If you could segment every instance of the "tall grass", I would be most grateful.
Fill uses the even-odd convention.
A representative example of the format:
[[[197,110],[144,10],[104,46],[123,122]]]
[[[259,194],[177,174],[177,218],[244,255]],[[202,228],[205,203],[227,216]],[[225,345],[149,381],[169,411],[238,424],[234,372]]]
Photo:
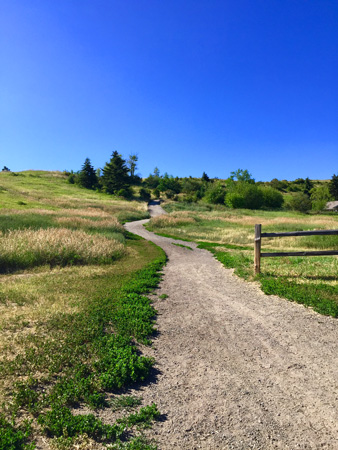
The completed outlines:
[[[333,215],[310,215],[286,211],[231,210],[224,207],[216,207],[206,211],[197,206],[186,205],[186,210],[183,206],[172,203],[168,208],[171,212],[167,215],[152,219],[148,225],[149,229],[160,234],[174,237],[185,240],[191,240],[199,242],[201,247],[212,251],[219,260],[228,268],[234,268],[236,274],[248,280],[254,280],[253,261],[254,224],[258,223],[262,224],[262,232],[277,232],[322,229],[338,229],[338,217]],[[255,279],[260,282],[263,291],[269,294],[276,294],[314,308],[318,312],[338,317],[338,259],[335,255],[326,257],[301,257],[263,258],[261,262],[261,276]],[[330,250],[338,249],[338,236],[311,236],[307,237],[296,237],[262,238],[262,252],[281,251]]]
[[[29,229],[9,231],[0,235],[0,272],[4,273],[36,266],[40,265],[61,266],[80,264],[107,264],[120,257],[124,254],[125,250],[121,243],[106,238],[93,235],[89,235],[83,231],[71,230],[63,228],[49,228],[34,230]]]

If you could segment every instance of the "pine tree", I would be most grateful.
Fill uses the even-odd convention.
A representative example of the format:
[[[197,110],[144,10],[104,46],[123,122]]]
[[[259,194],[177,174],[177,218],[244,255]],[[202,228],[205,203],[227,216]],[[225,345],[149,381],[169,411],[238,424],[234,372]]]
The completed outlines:
[[[304,182],[304,193],[309,196],[310,196],[310,192],[311,190],[314,186],[313,182],[307,177]]]
[[[136,154],[131,154],[129,157],[128,162],[127,160],[127,165],[129,169],[130,175],[133,178],[135,175],[135,171],[137,167],[138,157]]]
[[[126,165],[126,161],[119,155],[117,151],[114,151],[109,163],[108,161],[103,169],[103,173],[101,179],[102,184],[106,192],[110,194],[116,194],[119,190],[127,188],[130,184],[130,178],[128,174],[129,171]]]
[[[332,196],[335,199],[333,200],[338,200],[338,175],[336,175],[334,174],[331,179],[329,183],[329,191]]]
[[[210,179],[206,173],[204,172],[203,171],[202,177],[202,181],[209,182],[210,180]]]
[[[86,158],[81,170],[79,173],[78,178],[78,184],[85,188],[89,189],[93,189],[97,186],[98,182],[97,176],[95,171],[91,163],[89,158]]]

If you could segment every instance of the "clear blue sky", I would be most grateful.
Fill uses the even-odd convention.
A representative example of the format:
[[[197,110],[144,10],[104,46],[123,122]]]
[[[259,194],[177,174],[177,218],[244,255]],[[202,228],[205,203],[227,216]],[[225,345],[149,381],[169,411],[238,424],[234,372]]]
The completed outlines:
[[[49,170],[80,169],[87,156],[95,167],[103,167],[115,149],[125,157],[132,153],[139,155],[139,172],[146,177],[157,165],[162,172],[180,176],[201,176],[204,170],[211,177],[225,178],[237,168],[248,169],[257,180],[306,178],[327,179],[338,171],[338,0],[0,0],[0,166],[6,165],[13,170],[40,169]]]

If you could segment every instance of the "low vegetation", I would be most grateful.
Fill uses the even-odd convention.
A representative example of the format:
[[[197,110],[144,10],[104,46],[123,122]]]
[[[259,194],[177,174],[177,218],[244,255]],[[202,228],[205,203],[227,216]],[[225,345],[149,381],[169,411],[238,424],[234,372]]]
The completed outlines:
[[[165,254],[154,245],[126,233],[121,224],[126,220],[148,217],[145,203],[138,201],[127,201],[68,183],[66,175],[60,173],[36,172],[25,172],[14,175],[8,172],[0,174],[0,234],[0,330],[1,368],[0,397],[2,406],[0,414],[0,449],[13,450],[34,450],[37,437],[42,434],[49,439],[52,446],[59,449],[98,448],[96,442],[116,448],[149,449],[156,448],[144,439],[142,429],[161,416],[156,405],[142,405],[142,399],[124,395],[126,388],[145,382],[152,370],[154,360],[141,354],[139,345],[150,345],[156,312],[145,294],[159,283],[161,268],[165,261]],[[108,425],[102,420],[100,410],[111,405],[115,415],[115,423]]]
[[[200,242],[200,247],[210,250],[227,268],[234,268],[236,274],[248,280],[256,279],[267,294],[275,294],[310,306],[320,313],[338,317],[338,282],[337,277],[338,261],[337,256],[264,258],[261,264],[261,275],[255,278],[253,268],[253,256],[254,224],[261,223],[263,232],[276,232],[321,229],[338,229],[338,217],[334,215],[312,215],[289,211],[263,211],[239,209],[235,210],[219,205],[189,204],[171,202],[164,206],[170,214],[152,218],[147,228],[160,234],[184,240]],[[262,251],[338,250],[338,236],[308,236],[310,237],[266,238],[262,239]]]

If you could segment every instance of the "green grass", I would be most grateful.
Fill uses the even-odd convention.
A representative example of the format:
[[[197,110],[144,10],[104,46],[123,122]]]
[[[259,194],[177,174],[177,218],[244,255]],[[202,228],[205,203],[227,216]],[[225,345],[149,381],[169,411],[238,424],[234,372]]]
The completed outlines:
[[[248,280],[258,280],[263,291],[268,294],[275,294],[311,307],[319,313],[338,317],[338,258],[334,256],[323,257],[301,257],[261,258],[261,275],[255,279],[253,268],[254,223],[262,223],[262,232],[276,232],[321,229],[338,229],[338,217],[333,215],[309,215],[287,211],[232,210],[222,206],[213,207],[209,205],[207,211],[204,205],[197,205],[172,203],[165,207],[171,213],[167,216],[151,219],[147,228],[161,235],[198,242],[200,247],[210,250],[225,267],[235,269],[236,274]],[[262,238],[262,252],[272,252],[338,249],[338,236],[310,236],[312,237]]]
[[[147,380],[154,364],[153,359],[142,355],[138,344],[151,344],[151,337],[155,329],[156,312],[146,294],[158,285],[160,272],[166,258],[164,252],[154,245],[128,233],[121,227],[121,222],[148,217],[145,204],[137,201],[130,202],[68,184],[64,174],[45,172],[25,172],[17,174],[0,174],[0,226],[2,250],[0,260],[3,273],[0,277],[0,327],[1,373],[0,390],[2,409],[0,424],[0,449],[31,450],[39,433],[43,432],[58,449],[67,449],[87,439],[114,445],[118,448],[153,449],[139,430],[160,417],[156,405],[145,405],[137,412],[141,400],[123,395],[124,389]],[[124,416],[108,426],[91,414],[74,415],[74,408],[85,406],[94,409],[109,407],[112,394],[117,406],[119,397]],[[105,261],[105,244],[109,254],[115,246],[121,252],[115,259],[110,256]],[[97,259],[89,259],[87,250],[97,253]],[[81,246],[85,246],[89,244],[81,257]]]
[[[148,378],[154,360],[140,355],[134,342],[149,343],[154,330],[154,318],[156,313],[148,299],[144,294],[156,286],[160,278],[159,271],[165,261],[165,254],[153,246],[158,254],[157,260],[148,264],[144,269],[116,278],[114,291],[106,298],[89,298],[79,312],[69,314],[61,313],[51,318],[43,327],[47,334],[34,334],[28,339],[26,351],[13,359],[2,362],[2,374],[18,379],[12,394],[7,414],[25,413],[35,418],[49,437],[61,437],[64,429],[67,437],[73,437],[85,433],[92,438],[105,442],[113,441],[125,434],[125,426],[131,427],[143,421],[146,425],[159,414],[153,405],[151,416],[142,409],[139,418],[131,416],[125,422],[109,427],[90,416],[72,416],[71,408],[85,403],[92,408],[106,407],[106,392],[118,393],[121,389]],[[137,244],[144,247],[144,253],[149,249],[149,243],[137,240]]]
[[[172,243],[172,245],[173,245],[183,248],[191,250],[193,250],[191,247],[176,243]]]

